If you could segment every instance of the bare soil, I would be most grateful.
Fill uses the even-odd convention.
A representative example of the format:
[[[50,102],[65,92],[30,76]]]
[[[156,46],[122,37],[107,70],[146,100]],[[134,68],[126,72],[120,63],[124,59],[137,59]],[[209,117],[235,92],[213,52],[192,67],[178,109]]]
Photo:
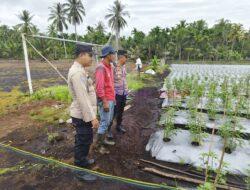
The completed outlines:
[[[161,108],[161,102],[158,89],[162,86],[161,82],[168,75],[168,71],[163,74],[156,76],[149,86],[134,93],[133,99],[130,103],[131,107],[124,114],[123,124],[128,132],[122,135],[113,128],[113,133],[115,137],[116,145],[109,148],[111,152],[109,155],[101,155],[97,153],[92,149],[89,157],[96,158],[96,164],[91,169],[114,175],[155,183],[165,183],[173,186],[177,185],[194,187],[194,185],[168,179],[147,173],[140,170],[143,166],[139,160],[144,159],[156,162],[145,150],[145,147],[151,134],[157,130],[157,124],[160,116]],[[43,100],[43,101],[27,103],[0,118],[0,141],[30,152],[38,154],[47,157],[51,157],[69,164],[73,164],[73,156],[74,138],[75,130],[70,124],[50,125],[32,120],[29,115],[30,110],[39,109],[45,106],[51,106],[61,103],[50,100]],[[0,189],[89,189],[94,190],[101,189],[116,190],[120,189],[123,190],[140,189],[137,187],[128,185],[121,182],[99,178],[96,182],[91,184],[76,180],[72,171],[51,165],[45,164],[40,161],[25,157],[12,153],[0,150],[0,168],[7,168],[19,165],[24,167],[16,171],[8,172],[0,176]],[[52,144],[48,142],[48,132],[57,132],[64,138],[60,141]],[[193,170],[191,166],[174,164],[162,162],[157,162],[162,164],[186,171]],[[238,180],[237,176],[234,180]]]

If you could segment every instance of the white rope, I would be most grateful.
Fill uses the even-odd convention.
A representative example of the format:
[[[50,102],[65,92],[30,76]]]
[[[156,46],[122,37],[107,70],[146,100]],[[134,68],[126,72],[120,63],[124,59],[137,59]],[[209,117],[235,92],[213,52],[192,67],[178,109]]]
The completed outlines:
[[[112,39],[113,36],[112,32],[106,44],[104,45],[109,45]]]
[[[37,35],[29,35],[27,36],[38,38],[48,39],[61,41],[70,42],[77,43],[78,42],[83,44],[95,46],[100,46],[101,47],[104,45],[90,43],[86,42],[83,42],[74,40],[64,39],[52,37]]]
[[[31,47],[42,57],[45,61],[49,63],[49,64],[61,77],[66,83],[68,83],[67,79],[63,76],[57,68],[45,57],[32,45],[30,41],[26,39],[26,40]]]
[[[37,35],[26,35],[28,36],[36,38],[39,38],[48,39],[61,41],[68,42],[76,43],[78,42],[83,44],[90,45],[98,47],[103,47],[104,45],[90,43],[78,41],[74,40],[64,39],[52,37]],[[66,83],[68,83],[67,80],[53,64],[45,57],[41,54],[41,52],[36,49],[28,39],[26,39],[26,40],[31,47],[48,63],[49,63],[50,66],[57,72]],[[111,41],[113,36],[112,31],[111,34],[109,38],[107,43],[105,45],[111,44],[110,43]],[[97,54],[95,58],[97,63],[98,63],[99,59],[98,61],[98,57]]]

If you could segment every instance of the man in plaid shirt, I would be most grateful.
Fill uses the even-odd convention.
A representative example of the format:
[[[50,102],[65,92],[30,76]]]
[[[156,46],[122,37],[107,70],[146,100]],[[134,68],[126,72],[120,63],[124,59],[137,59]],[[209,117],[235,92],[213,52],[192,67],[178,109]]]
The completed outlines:
[[[118,132],[125,133],[126,131],[122,124],[122,117],[126,103],[126,99],[128,94],[128,87],[126,79],[126,69],[125,65],[127,60],[127,51],[123,50],[118,50],[117,54],[118,56],[118,63],[114,65],[114,83],[115,93],[116,103],[114,113],[116,121],[116,129]],[[112,139],[113,137],[111,130],[111,128],[109,128],[108,134],[108,138]]]

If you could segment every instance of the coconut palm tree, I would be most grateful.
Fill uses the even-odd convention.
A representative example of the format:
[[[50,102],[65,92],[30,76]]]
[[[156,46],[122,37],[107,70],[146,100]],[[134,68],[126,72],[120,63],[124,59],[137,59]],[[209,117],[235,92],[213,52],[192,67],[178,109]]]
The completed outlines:
[[[242,25],[243,24],[234,24],[234,22],[231,26],[231,29],[229,33],[229,39],[231,43],[231,49],[233,52],[235,44],[238,39],[239,42],[240,40],[241,42],[244,37],[244,29]]]
[[[64,40],[64,38],[63,31],[65,27],[66,31],[68,28],[68,26],[66,22],[67,19],[66,14],[65,5],[60,3],[58,3],[53,6],[54,7],[49,7],[49,9],[51,12],[48,19],[50,21],[52,21],[52,26],[53,24],[56,28],[56,30],[60,32]],[[63,41],[65,53],[65,57],[67,57],[67,53],[66,48],[65,41]]]
[[[175,29],[175,32],[174,33],[176,46],[179,56],[179,60],[183,59],[182,58],[182,51],[184,47],[185,43],[187,43],[188,33],[187,24],[185,20],[181,20],[179,24],[178,23]]]
[[[122,4],[121,3],[119,0],[117,0],[113,3],[115,4],[108,9],[108,13],[105,17],[105,19],[108,19],[108,23],[112,30],[114,30],[116,34],[116,48],[119,49],[119,40],[120,32],[127,24],[127,23],[124,17],[128,16],[129,18],[129,14],[128,11],[125,11],[126,6]]]
[[[85,10],[81,0],[69,0],[67,1],[69,2],[65,3],[66,11],[68,15],[68,17],[69,23],[74,25],[75,29],[75,36],[77,42],[77,28],[76,26],[83,22],[83,18],[81,17],[85,16]]]
[[[57,35],[57,31],[55,27],[55,25],[51,24],[50,24],[47,29],[47,34],[52,37],[56,37]]]
[[[100,32],[105,33],[105,26],[103,22],[101,21],[99,21],[96,25],[96,30]]]
[[[28,33],[33,33],[34,24],[31,23],[31,21],[34,15],[31,15],[29,11],[27,10],[23,10],[18,16],[17,14],[18,18],[23,22],[17,25],[18,30],[19,30],[23,33],[30,34]]]

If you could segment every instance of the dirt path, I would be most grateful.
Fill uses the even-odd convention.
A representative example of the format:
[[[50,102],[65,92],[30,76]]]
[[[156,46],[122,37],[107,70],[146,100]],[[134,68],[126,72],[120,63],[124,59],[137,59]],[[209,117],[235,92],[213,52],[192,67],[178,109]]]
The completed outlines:
[[[119,134],[114,130],[114,134],[116,141],[115,147],[110,148],[111,154],[109,155],[100,155],[94,152],[90,154],[96,158],[96,164],[92,169],[119,176],[127,177],[144,181],[160,183],[166,180],[150,175],[141,171],[138,167],[138,159],[149,157],[145,151],[145,146],[151,134],[156,130],[155,125],[159,117],[160,109],[159,105],[160,103],[157,87],[149,87],[140,90],[135,93],[134,99],[131,104],[131,108],[124,112],[124,124],[127,130],[127,133],[123,135]],[[0,141],[10,141],[12,145],[28,151],[48,157],[53,157],[57,159],[62,160],[68,163],[72,163],[73,159],[74,129],[70,126],[66,124],[56,128],[51,127],[53,130],[58,131],[64,135],[64,140],[54,144],[48,143],[46,132],[43,127],[36,124],[28,118],[28,110],[50,105],[54,104],[56,102],[50,101],[29,105],[19,108],[23,110],[18,110],[0,119],[1,125],[1,134]],[[38,187],[51,187],[51,189],[58,189],[52,179],[55,178],[61,181],[60,187],[67,187],[67,189],[78,189],[75,187],[85,187],[83,184],[79,186],[78,181],[69,182],[72,178],[72,174],[67,171],[59,169],[51,170],[45,168],[35,173],[28,170],[27,173],[16,172],[6,174],[6,176],[0,180],[0,187],[8,183],[11,184],[35,184],[30,187],[37,187],[34,189],[41,189]],[[125,185],[118,183],[116,188],[116,183],[112,182],[113,185],[109,185],[110,182],[102,181],[101,179],[101,183],[106,183],[105,189],[132,189],[136,189],[135,187],[129,188]],[[4,165],[9,166],[18,161],[14,159],[10,165],[9,158],[14,156],[5,153],[5,157],[0,157],[1,163]],[[46,180],[40,181],[38,176],[48,175],[50,172],[52,176],[51,179],[46,178]],[[163,79],[159,76],[154,83],[160,82]],[[57,170],[62,171],[61,175],[57,176],[58,172]],[[29,177],[32,174],[38,177]],[[95,188],[91,186],[91,189],[101,189],[99,188]],[[20,183],[21,178],[24,178],[22,183]],[[14,127],[7,127],[9,126],[16,126]]]

